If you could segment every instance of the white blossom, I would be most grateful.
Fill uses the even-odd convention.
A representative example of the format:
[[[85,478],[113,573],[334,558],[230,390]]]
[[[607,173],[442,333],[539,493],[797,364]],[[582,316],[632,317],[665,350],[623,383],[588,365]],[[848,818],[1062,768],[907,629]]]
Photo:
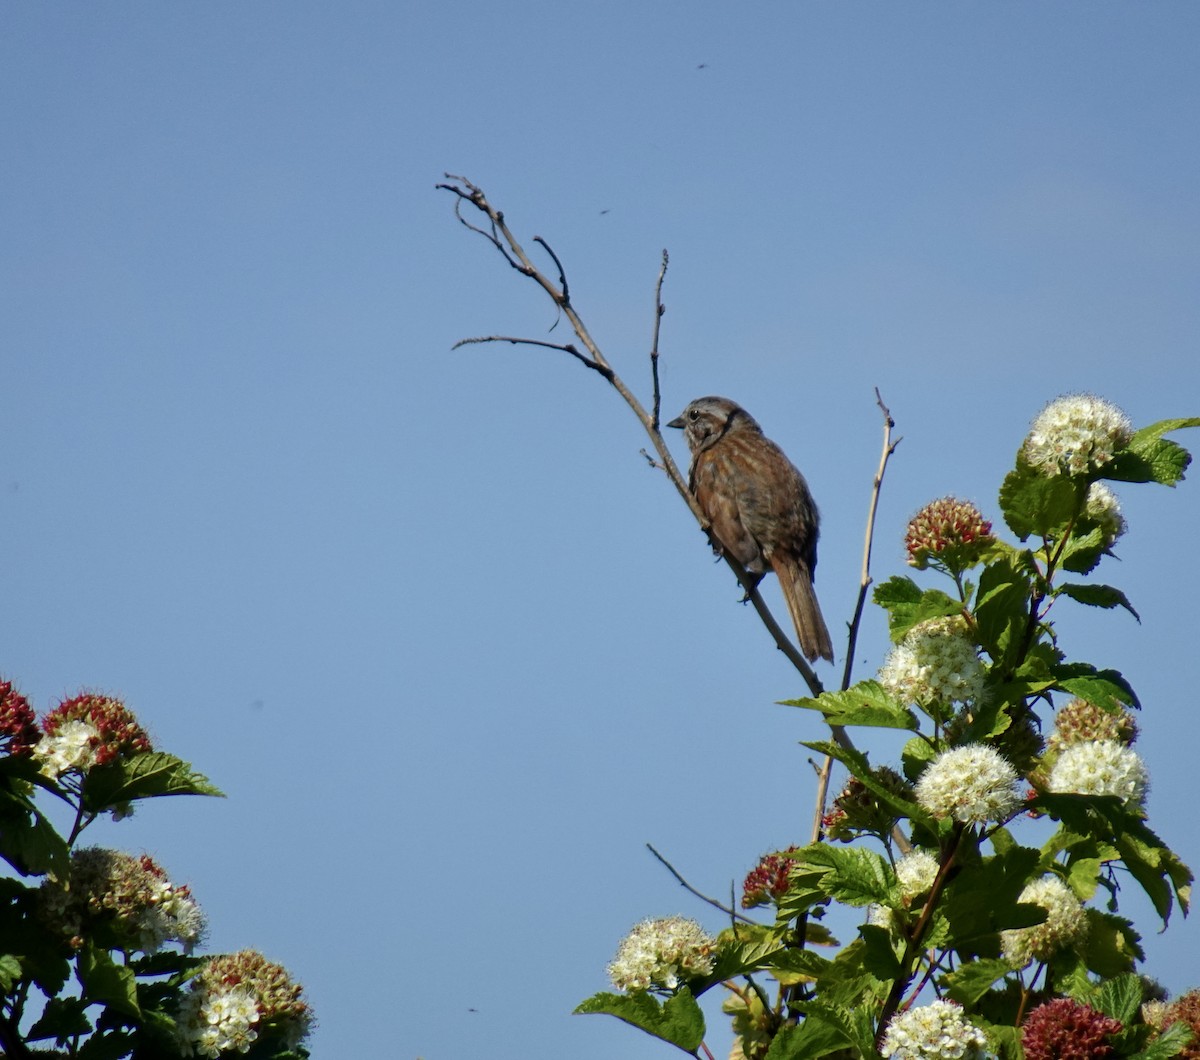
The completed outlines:
[[[1116,451],[1128,444],[1133,432],[1130,420],[1118,407],[1092,395],[1080,394],[1061,397],[1047,405],[1034,421],[1023,447],[1024,456],[1029,465],[1049,476],[1061,474],[1078,475],[1099,469],[1112,460]]]
[[[951,817],[963,823],[978,823],[1007,820],[1018,808],[1022,800],[1016,787],[1018,776],[1012,765],[995,750],[982,744],[970,744],[943,752],[930,762],[916,784],[915,793],[918,803],[937,818]]]
[[[960,1006],[950,1002],[939,1000],[928,1005],[912,1009],[896,1015],[889,1023],[882,1047],[882,1054],[894,1060],[984,1060],[987,1040],[983,1032],[966,1019]]]
[[[40,761],[42,774],[55,779],[70,770],[85,770],[95,763],[95,749],[101,740],[97,727],[81,718],[64,722],[54,735],[45,734],[33,749],[33,756]]]
[[[1086,520],[1097,525],[1103,533],[1105,548],[1111,547],[1126,531],[1127,525],[1116,494],[1104,483],[1098,481],[1090,484],[1083,513]]]
[[[714,965],[713,954],[717,941],[705,932],[696,921],[679,916],[656,919],[647,919],[636,925],[620,944],[616,956],[608,967],[608,973],[618,990],[643,991],[656,987],[673,990],[683,978],[711,973]]]
[[[905,702],[922,704],[977,701],[983,693],[984,667],[973,643],[968,637],[965,622],[958,615],[925,621],[912,628],[901,642],[892,649],[879,673],[879,679],[884,688]]]
[[[1116,740],[1097,740],[1071,744],[1064,748],[1058,756],[1050,772],[1048,787],[1051,792],[1117,796],[1130,805],[1140,805],[1145,798],[1148,782],[1148,775],[1144,762],[1137,753]]]
[[[1022,967],[1035,960],[1046,961],[1058,950],[1075,943],[1086,934],[1088,924],[1083,906],[1070,888],[1057,876],[1047,875],[1028,884],[1018,898],[1018,902],[1038,905],[1047,910],[1047,919],[1041,923],[1025,928],[1008,930],[1001,932],[1002,950],[1005,958]]]

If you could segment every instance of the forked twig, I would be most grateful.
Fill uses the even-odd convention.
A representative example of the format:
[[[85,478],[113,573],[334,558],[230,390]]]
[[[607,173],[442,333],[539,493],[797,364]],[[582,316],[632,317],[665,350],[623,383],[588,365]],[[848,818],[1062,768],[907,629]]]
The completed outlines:
[[[648,412],[606,359],[570,300],[565,270],[558,256],[540,235],[533,239],[549,256],[557,269],[557,283],[535,266],[505,223],[504,214],[491,204],[482,190],[464,177],[446,174],[446,182],[436,186],[456,196],[455,215],[468,229],[482,236],[500,251],[509,265],[541,286],[570,323],[583,349],[572,344],[497,335],[468,339],[456,344],[498,342],[528,345],[565,352],[605,378],[635,414],[649,438],[656,456],[641,450],[651,467],[662,469],[709,538],[710,543],[734,573],[776,645],[798,671],[814,697],[825,689],[814,670],[774,617],[758,591],[756,581],[737,560],[721,547],[665,442],[660,429],[661,396],[658,366],[660,326],[663,313],[662,290],[669,259],[665,249],[655,288],[655,314],[651,348],[652,405]],[[842,688],[848,687],[857,635],[870,578],[869,562],[876,507],[886,462],[897,445],[889,439],[893,421],[877,390],[876,397],[885,418],[884,453],[875,479],[868,522],[862,584],[851,627]],[[827,761],[818,798],[814,840],[819,837],[831,766]],[[466,203],[487,217],[487,227],[468,222],[461,209]],[[855,747],[842,726],[830,725],[832,738],[845,749]]]
[[[676,879],[685,889],[698,898],[728,915],[732,919],[739,920],[750,925],[755,925],[757,922],[750,918],[745,916],[733,908],[725,905],[719,901],[704,894],[691,885],[664,856],[659,853],[652,844],[646,842],[646,847],[654,856]]]
[[[660,326],[665,309],[661,296],[662,288],[669,262],[668,251],[664,248],[662,255],[662,261],[655,288],[655,312],[651,350],[650,354],[653,389],[652,418],[652,426],[657,430],[660,424],[661,396],[658,366]]]
[[[901,440],[897,438],[893,441],[891,435],[895,422],[879,391],[875,388],[877,404],[883,416],[883,441],[879,466],[873,481],[866,524],[860,585],[853,616],[849,627],[848,644],[841,687],[843,691],[849,688],[858,633],[869,588],[873,581],[870,568],[876,514],[884,475],[890,458]],[[821,838],[833,765],[832,756],[826,756],[818,773],[817,793],[811,840],[814,844]],[[902,850],[906,851],[911,847],[906,837],[898,828],[893,831],[893,836]]]

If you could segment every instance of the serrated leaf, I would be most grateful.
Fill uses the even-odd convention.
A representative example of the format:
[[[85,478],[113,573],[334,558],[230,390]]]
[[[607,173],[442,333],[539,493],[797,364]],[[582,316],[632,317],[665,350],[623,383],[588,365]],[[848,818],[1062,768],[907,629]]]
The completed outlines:
[[[1128,1060],[1167,1060],[1180,1055],[1187,1046],[1193,1042],[1195,1035],[1185,1023],[1178,1021],[1169,1026],[1142,1050],[1128,1057]]]
[[[882,927],[869,924],[859,926],[859,934],[863,941],[865,950],[864,965],[877,979],[888,980],[898,978],[902,973],[902,967],[893,947],[890,931]]]
[[[1031,586],[1028,573],[1012,558],[1006,557],[987,565],[981,575],[974,613],[981,645],[996,663],[1007,661],[1015,665],[1028,627]]]
[[[848,748],[831,741],[814,741],[801,744],[844,765],[880,802],[902,818],[907,818],[931,828],[936,826],[933,817],[917,803],[904,798],[887,788],[876,779],[866,756],[856,749]]]
[[[60,1040],[90,1032],[93,1028],[85,1013],[86,1002],[76,998],[62,998],[52,997],[47,1002],[41,1016],[30,1029],[26,1036],[27,1041],[38,1041],[54,1038]]]
[[[22,968],[20,960],[15,956],[10,954],[0,955],[0,993],[7,994],[11,991],[15,982],[22,977]]]
[[[699,1048],[704,1038],[705,1026],[702,1011],[689,990],[684,987],[661,1004],[656,997],[646,992],[636,992],[628,994],[599,993],[584,1001],[573,1011],[577,1014],[610,1014],[693,1055]]]
[[[995,983],[1014,971],[1013,967],[1008,961],[1001,958],[989,958],[966,962],[942,977],[941,982],[950,998],[968,1007],[973,1006]]]
[[[1086,493],[1087,484],[1068,476],[1048,476],[1028,466],[1019,456],[1017,467],[1006,476],[999,491],[999,502],[1002,513],[1009,528],[1023,541],[1032,536],[1060,538],[1080,510]]]
[[[858,1011],[848,1006],[816,1001],[804,1004],[804,1018],[798,1026],[784,1028],[775,1036],[764,1060],[814,1060],[834,1054],[844,1054],[847,1047],[853,1046],[863,1038],[864,1030]],[[869,1043],[870,1052],[859,1052],[864,1056],[875,1055]],[[865,1030],[867,1038],[871,1039],[869,1021]]]
[[[916,625],[929,619],[962,613],[962,604],[941,590],[934,589],[922,591],[911,578],[895,576],[877,587],[873,595],[874,601],[888,611],[889,635],[893,641],[898,643]]]
[[[83,991],[84,1000],[111,1006],[124,1014],[136,1018],[140,1016],[135,977],[132,968],[117,964],[109,953],[89,943],[78,953],[77,972]]]
[[[1168,420],[1137,432],[1126,449],[1116,454],[1113,459],[1101,469],[1098,477],[1117,481],[1152,482],[1173,486],[1182,480],[1192,458],[1184,447],[1160,436],[1169,430],[1198,425],[1194,420]],[[1176,423],[1176,427],[1162,426]]]
[[[826,972],[830,963],[828,959],[821,956],[808,949],[787,948],[774,953],[767,966],[775,977],[784,985],[791,985],[801,982],[813,982]]]
[[[823,870],[822,887],[828,895],[845,904],[859,906],[875,903],[888,904],[898,900],[897,884],[894,872],[886,860],[878,854],[860,847],[835,847],[822,842],[801,849],[794,855],[802,867]]]
[[[0,855],[23,876],[48,874],[55,879],[61,879],[69,869],[69,847],[45,815],[27,798],[14,792],[0,791]]]
[[[1129,1024],[1138,1011],[1143,1001],[1143,989],[1141,979],[1136,975],[1129,973],[1105,979],[1099,986],[1089,1003],[1094,1008],[1124,1024]]]
[[[1073,663],[1054,666],[1053,671],[1057,687],[1106,710],[1117,711],[1126,706],[1140,710],[1140,703],[1133,689],[1119,672],[1111,669],[1099,670],[1087,663]]]
[[[1077,833],[1089,836],[1114,848],[1122,861],[1150,899],[1166,927],[1175,898],[1187,912],[1193,878],[1191,871],[1178,857],[1145,823],[1138,810],[1128,807],[1118,797],[1040,792],[1031,804]]]
[[[920,725],[913,712],[894,699],[877,681],[868,679],[844,691],[824,692],[818,697],[779,701],[783,705],[821,711],[830,725],[876,727],[917,730]]]
[[[1140,622],[1140,616],[1123,592],[1110,585],[1066,583],[1057,586],[1056,595],[1065,595],[1085,605],[1108,609],[1123,607]]]
[[[99,813],[124,803],[146,798],[185,795],[225,796],[204,775],[194,771],[189,763],[165,752],[149,752],[91,769],[88,774],[82,791],[84,808],[93,813]]]

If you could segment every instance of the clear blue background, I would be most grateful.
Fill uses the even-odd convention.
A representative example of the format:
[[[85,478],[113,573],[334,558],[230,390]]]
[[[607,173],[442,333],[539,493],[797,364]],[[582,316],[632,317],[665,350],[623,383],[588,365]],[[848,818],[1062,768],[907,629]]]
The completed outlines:
[[[44,710],[84,686],[124,697],[162,746],[191,761],[228,792],[228,800],[166,800],[92,832],[93,841],[152,851],[210,914],[212,951],[257,946],[301,978],[319,1015],[317,1057],[659,1058],[672,1052],[611,1019],[568,1014],[598,988],[619,938],[642,916],[688,912],[718,930],[721,914],[692,900],[643,848],[650,840],[701,890],[724,896],[764,851],[807,839],[814,782],[801,741],[822,735],[812,716],[772,704],[803,691],[662,477],[640,458],[641,429],[599,378],[552,351],[451,345],[492,331],[565,341],[550,304],[454,219],[442,171],[465,173],[486,189],[527,244],[542,234],[566,262],[576,303],[616,367],[646,396],[654,282],[662,248],[671,250],[662,345],[666,412],[708,392],[743,402],[805,471],[825,516],[818,589],[832,627],[848,620],[857,588],[863,522],[882,433],[871,387],[879,386],[903,434],[881,501],[876,577],[903,571],[902,528],[925,500],[953,491],[995,513],[995,490],[1036,411],[1059,393],[1088,389],[1122,405],[1137,424],[1200,412],[1200,152],[1196,135],[1200,9],[1191,3],[826,3],[350,3],[9,3],[0,17],[1,668]],[[1062,645],[1075,657],[1124,670],[1142,696],[1152,824],[1192,863],[1200,863],[1196,803],[1196,483],[1120,490],[1131,530],[1103,576],[1125,589],[1143,616],[1061,609]],[[1164,936],[1130,884],[1121,896],[1145,933],[1150,970],[1176,991],[1200,981],[1197,924],[1177,918]],[[865,622],[857,676],[869,676],[887,648],[876,612]],[[722,1056],[729,1036],[718,1016],[709,1041]]]

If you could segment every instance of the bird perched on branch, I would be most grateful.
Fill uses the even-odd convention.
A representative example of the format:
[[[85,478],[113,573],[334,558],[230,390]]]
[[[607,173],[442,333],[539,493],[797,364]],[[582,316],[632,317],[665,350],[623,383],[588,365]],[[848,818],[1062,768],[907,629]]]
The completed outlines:
[[[777,573],[802,651],[807,658],[833,660],[832,644],[813,589],[820,518],[804,477],[746,411],[728,398],[709,396],[693,401],[667,426],[683,430],[691,453],[689,486],[718,543],[753,575],[755,586],[770,568]]]

